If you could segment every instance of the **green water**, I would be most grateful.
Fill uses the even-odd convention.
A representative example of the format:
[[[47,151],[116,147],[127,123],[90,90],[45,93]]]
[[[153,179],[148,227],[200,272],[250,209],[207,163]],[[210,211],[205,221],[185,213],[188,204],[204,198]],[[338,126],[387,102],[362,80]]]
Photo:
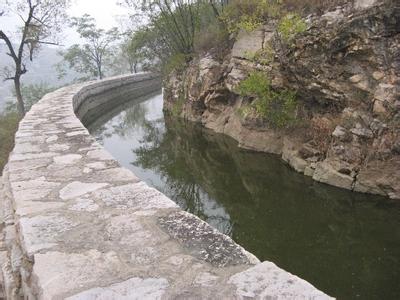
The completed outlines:
[[[400,299],[400,205],[379,197],[350,192],[314,182],[309,178],[295,172],[288,167],[278,158],[272,155],[250,152],[238,148],[236,142],[230,138],[206,130],[191,123],[185,123],[162,115],[162,95],[156,95],[113,111],[88,127],[92,133],[119,162],[149,184],[166,194],[184,209],[199,216],[221,231],[229,235],[238,243],[254,254],[261,260],[269,260],[288,271],[306,280],[330,295],[342,299]]]

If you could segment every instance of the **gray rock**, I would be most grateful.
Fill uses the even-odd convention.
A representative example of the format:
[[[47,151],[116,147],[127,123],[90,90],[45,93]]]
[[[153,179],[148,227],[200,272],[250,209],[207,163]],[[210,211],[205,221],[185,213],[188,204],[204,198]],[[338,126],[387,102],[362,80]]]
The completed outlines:
[[[343,138],[346,134],[347,132],[345,128],[339,125],[338,124],[332,134],[332,136],[333,136],[337,138]]]
[[[349,131],[355,135],[364,138],[372,138],[374,137],[373,133],[370,129],[366,128],[353,128]]]
[[[263,47],[264,36],[264,32],[263,28],[259,28],[259,29],[249,32],[242,30],[239,33],[236,39],[236,41],[232,49],[232,56],[236,58],[246,59],[262,49]]]
[[[329,163],[325,162],[321,162],[316,164],[315,172],[313,174],[313,179],[320,182],[347,189],[352,189],[353,181],[354,181],[353,177],[343,174],[335,170]]]

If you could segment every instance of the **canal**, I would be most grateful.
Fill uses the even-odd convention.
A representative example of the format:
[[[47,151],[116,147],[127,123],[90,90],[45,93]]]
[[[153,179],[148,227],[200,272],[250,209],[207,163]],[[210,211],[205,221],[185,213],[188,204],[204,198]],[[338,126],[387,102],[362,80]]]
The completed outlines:
[[[197,125],[162,115],[162,95],[158,93],[126,104],[109,112],[88,125],[89,130],[104,147],[125,167],[130,169],[139,177],[168,196],[186,210],[198,216],[233,239],[262,260],[269,260],[286,270],[308,281],[323,291],[339,299],[400,299],[400,205],[380,197],[351,192],[315,182],[311,179],[292,170],[276,156],[248,151],[239,148],[233,139],[207,130]]]

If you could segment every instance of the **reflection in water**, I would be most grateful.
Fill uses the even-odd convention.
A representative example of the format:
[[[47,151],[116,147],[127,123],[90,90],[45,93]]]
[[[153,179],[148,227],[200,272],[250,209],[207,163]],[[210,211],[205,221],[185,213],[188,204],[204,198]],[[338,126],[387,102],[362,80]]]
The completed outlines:
[[[164,117],[162,113],[162,96],[158,95],[138,104],[133,104],[120,113],[92,128],[93,133],[123,166],[130,168],[137,176],[167,195],[187,211],[194,213],[234,239],[261,259],[273,261],[281,267],[305,279],[329,294],[342,299],[400,299],[400,221],[399,206],[378,197],[355,193],[320,184],[290,169],[274,156],[246,151],[238,148],[236,142],[229,138],[208,131],[195,125]]]

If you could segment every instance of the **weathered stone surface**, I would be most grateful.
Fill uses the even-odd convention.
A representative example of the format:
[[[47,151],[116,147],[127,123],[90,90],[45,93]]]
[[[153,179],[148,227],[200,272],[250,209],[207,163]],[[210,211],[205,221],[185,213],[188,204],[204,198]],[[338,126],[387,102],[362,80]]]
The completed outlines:
[[[325,162],[322,162],[317,164],[315,170],[313,174],[313,179],[320,182],[324,183],[328,183],[335,186],[347,189],[352,189],[354,179],[350,176],[345,174],[343,174],[334,169],[329,163]]]
[[[114,284],[108,287],[95,288],[78,294],[67,298],[67,300],[84,300],[95,299],[100,300],[113,299],[130,300],[153,299],[161,299],[169,285],[167,280],[163,278],[146,278],[144,279],[136,277],[130,279],[123,282]]]
[[[377,3],[377,0],[356,0],[355,2],[355,6],[356,8],[360,8],[362,9],[370,7]]]
[[[292,296],[296,292],[283,281],[292,275],[277,267],[273,270],[280,275],[275,279],[268,269],[259,270],[256,278],[240,273],[259,263],[258,259],[230,239],[191,214],[181,211],[177,205],[160,192],[148,186],[129,171],[121,167],[89,134],[74,113],[83,120],[99,105],[116,105],[115,99],[125,92],[134,97],[147,94],[160,87],[159,79],[149,74],[141,74],[133,76],[125,76],[66,87],[47,95],[30,110],[22,121],[16,137],[16,146],[0,181],[0,207],[2,247],[0,253],[0,268],[7,299],[77,299],[224,299],[241,298],[242,288],[250,280],[255,287],[259,277],[267,278],[272,286],[279,287],[277,298],[287,290]],[[202,71],[211,84],[218,74],[219,63],[204,59]],[[323,294],[296,277],[293,284],[307,286],[305,291],[295,290],[303,297]],[[260,284],[257,291],[253,291],[255,296],[272,295],[269,286]],[[237,286],[237,294],[232,288],[233,284]],[[198,95],[208,96],[197,90]],[[218,104],[208,104],[216,108]]]
[[[296,146],[292,144],[289,140],[285,139],[283,148],[282,153],[282,159],[288,163],[292,168],[299,172],[304,173],[305,169],[309,164],[307,161],[300,157]]]
[[[68,165],[74,164],[83,157],[81,156],[83,155],[75,154],[66,154],[68,155],[58,156],[57,156],[53,158],[55,163],[59,164]]]
[[[250,299],[254,298],[259,299],[325,299],[328,297],[321,292],[314,289],[314,287],[305,281],[289,273],[281,273],[276,265],[270,262],[264,262],[244,271],[234,275],[229,279],[229,283],[233,284],[236,288],[236,295],[237,299]]]
[[[60,191],[60,198],[64,200],[65,200],[77,197],[99,189],[108,185],[108,183],[86,183],[74,181],[69,184],[62,189]]]
[[[250,254],[225,235],[220,233],[209,225],[194,215],[184,212],[175,212],[170,215],[163,217],[159,220],[161,227],[165,229],[171,237],[181,242],[193,255],[214,265],[220,267],[239,264],[253,264],[258,262],[257,258]]]
[[[239,33],[238,38],[238,42],[235,43],[232,50],[232,56],[238,58],[248,58],[249,56],[253,56],[258,51],[263,49],[264,31],[263,27],[258,29],[251,32],[249,32],[242,30]]]
[[[346,134],[346,129],[343,127],[338,125],[335,129],[332,134],[332,136],[339,138],[341,138],[345,136]]]

